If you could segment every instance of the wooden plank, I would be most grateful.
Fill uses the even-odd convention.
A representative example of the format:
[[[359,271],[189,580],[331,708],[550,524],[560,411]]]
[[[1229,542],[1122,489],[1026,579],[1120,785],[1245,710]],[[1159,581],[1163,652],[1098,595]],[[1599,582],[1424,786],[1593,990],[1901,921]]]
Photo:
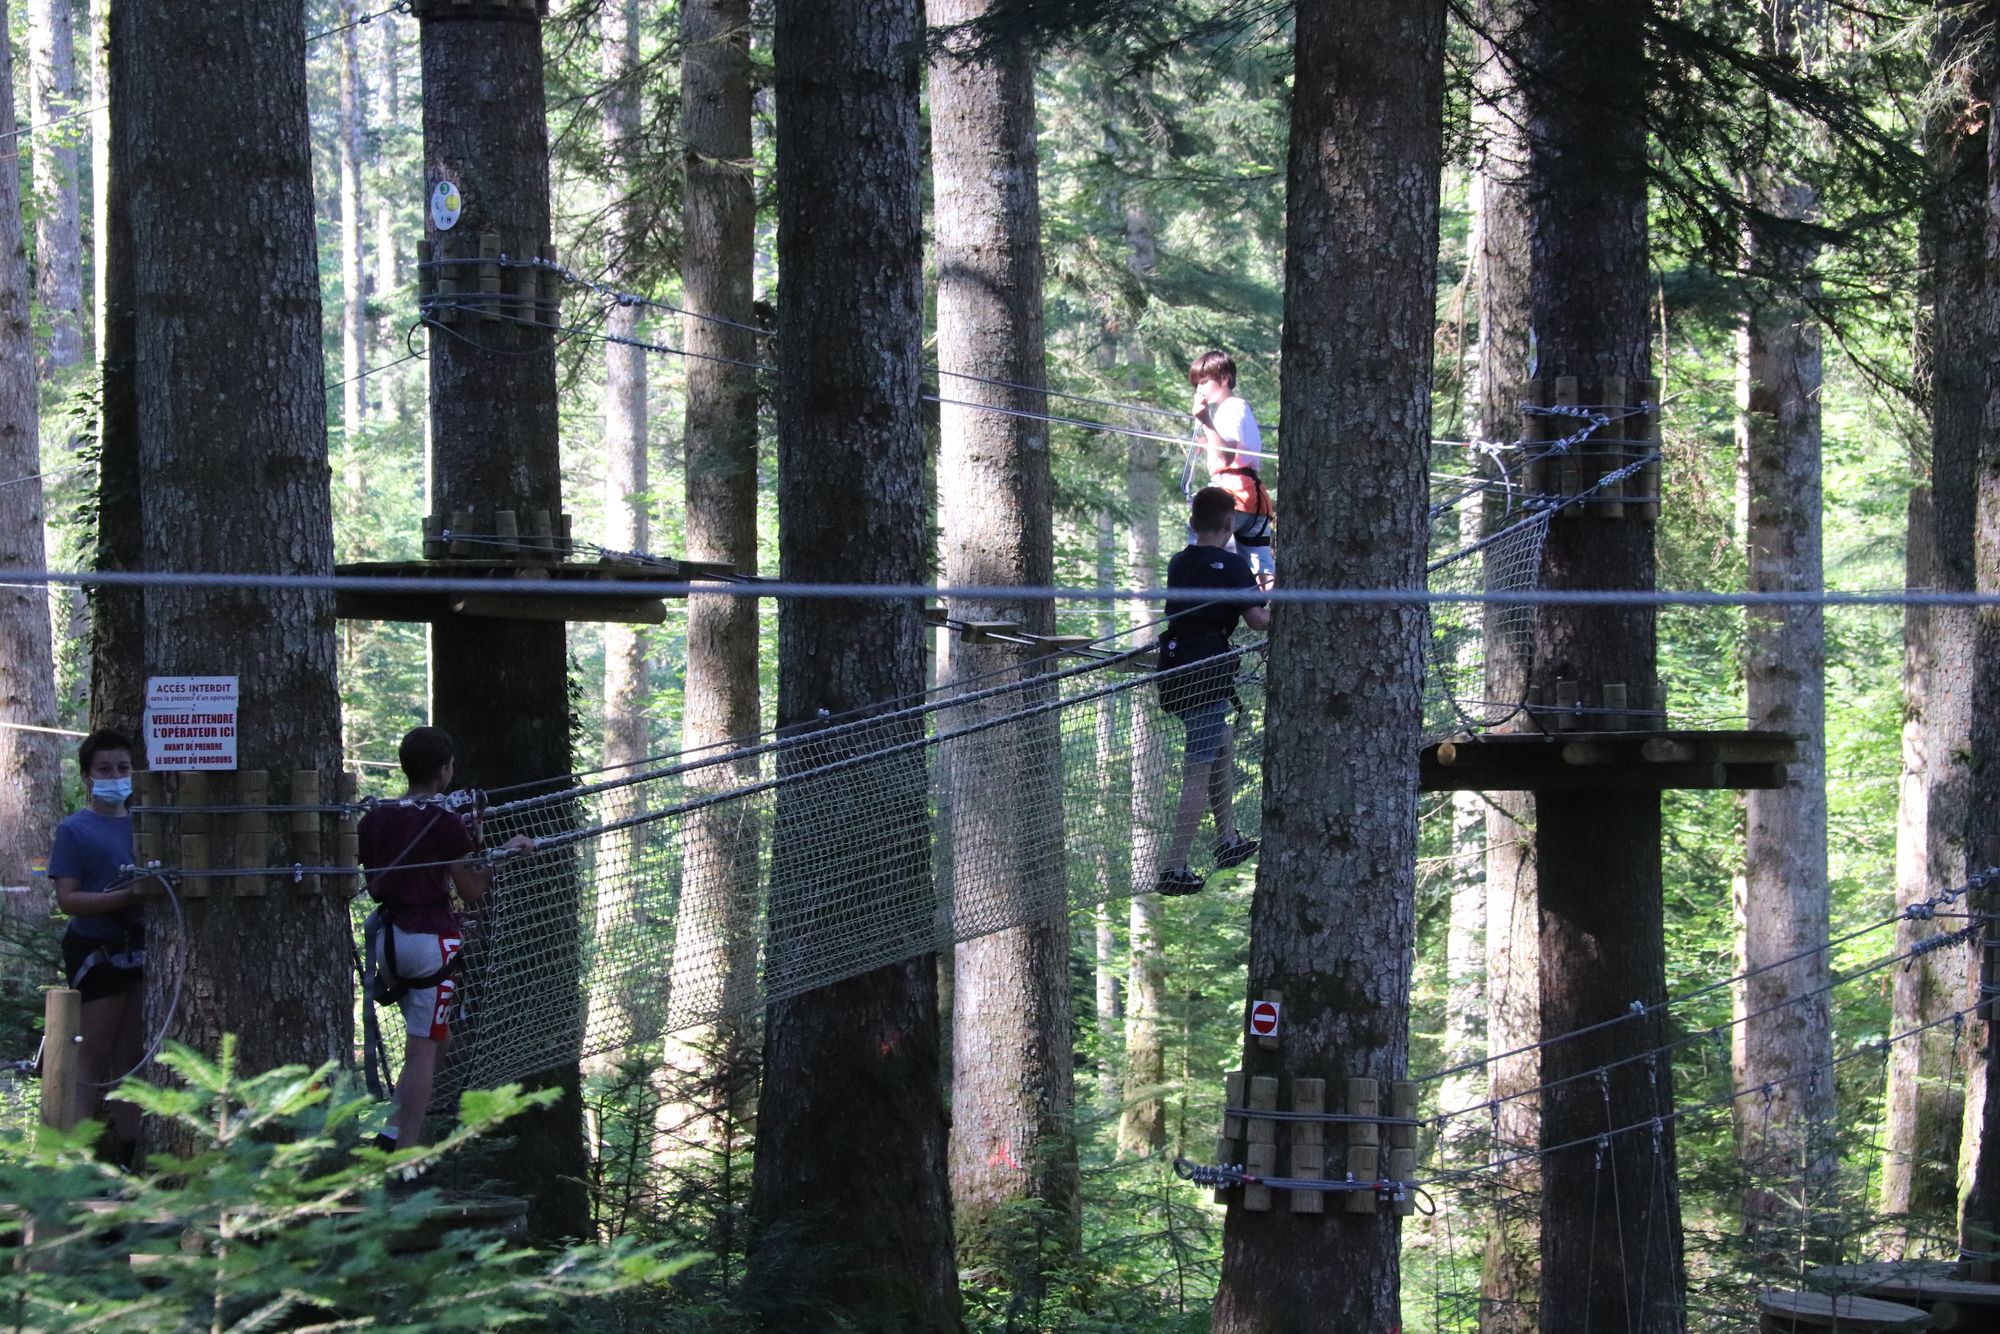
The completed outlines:
[[[1633,418],[1634,426],[1628,433],[1638,443],[1635,448],[1638,457],[1655,452],[1661,439],[1660,414],[1657,407],[1661,396],[1661,381],[1654,379],[1641,379],[1635,383],[1636,399],[1655,405],[1652,409]],[[1633,505],[1634,516],[1649,521],[1658,519],[1661,473],[1659,461],[1653,461],[1643,466],[1633,479],[1637,483],[1636,494],[1655,498]]]
[[[1323,1123],[1300,1121],[1292,1124],[1289,1175],[1294,1178],[1308,1180],[1324,1180]],[[1324,1079],[1296,1078],[1291,1081],[1291,1106],[1294,1111],[1317,1114],[1324,1111]],[[1290,1192],[1290,1205],[1292,1213],[1323,1214],[1325,1209],[1325,1193],[1312,1190],[1295,1190]]]
[[[1277,1175],[1276,1123],[1267,1119],[1251,1117],[1247,1119],[1245,1166],[1250,1175],[1269,1177]],[[1270,1076],[1257,1076],[1250,1079],[1247,1107],[1253,1111],[1276,1109],[1278,1078]],[[1255,1185],[1245,1185],[1242,1206],[1250,1211],[1265,1212],[1272,1208],[1271,1188]]]
[[[1559,481],[1557,491],[1561,496],[1574,497],[1582,490],[1582,462],[1579,451],[1588,447],[1587,441],[1571,446],[1554,460]],[[1580,380],[1576,375],[1558,376],[1554,382],[1553,403],[1558,406],[1578,406],[1580,402]],[[1551,420],[1556,439],[1573,434],[1580,424],[1578,418],[1565,416]],[[1580,518],[1588,508],[1579,503],[1564,505],[1559,512],[1562,518]]]
[[[1217,1165],[1228,1165],[1238,1161],[1239,1148],[1244,1132],[1243,1119],[1239,1116],[1225,1114],[1221,1136],[1218,1140]],[[1225,1107],[1242,1107],[1246,1089],[1245,1072],[1239,1069],[1227,1073],[1225,1077]],[[1213,1193],[1214,1202],[1226,1204],[1233,1200],[1232,1186],[1218,1186]]]
[[[1474,791],[1635,792],[1677,790],[1766,790],[1782,788],[1788,778],[1785,764],[1696,764],[1616,765],[1584,768],[1555,765],[1487,766],[1477,769],[1441,766],[1426,758],[1420,764],[1420,791]]]
[[[449,600],[450,613],[476,618],[524,621],[596,622],[657,625],[666,620],[665,602],[658,599],[634,601],[608,597],[564,596],[559,594],[523,596],[468,594]]]
[[[1021,638],[1035,647],[1047,649],[1053,652],[1063,652],[1086,646],[1094,642],[1094,637],[1087,635],[1041,635],[1024,633]]]
[[[1648,738],[1641,745],[1641,758],[1648,763],[1691,763],[1699,758],[1697,746],[1690,742],[1662,737]]]
[[[1923,1330],[1929,1323],[1929,1316],[1919,1307],[1850,1294],[1834,1294],[1766,1289],[1758,1295],[1757,1304],[1766,1329],[1837,1329],[1843,1331]]]
[[[949,619],[949,612],[947,608],[942,606],[927,606],[921,609],[920,617],[924,624],[937,627],[946,625]]]
[[[236,845],[234,865],[240,869],[253,869],[270,866],[269,813],[261,810],[246,810],[233,818]],[[245,807],[262,806],[270,802],[269,774],[266,770],[238,772],[236,780],[236,802]],[[244,877],[238,879],[232,890],[239,896],[259,896],[265,893],[268,884],[263,877]]]
[[[987,621],[967,621],[961,624],[959,632],[960,641],[969,643],[993,642],[997,636],[1018,635],[1021,629],[1020,623],[1004,620]]]
[[[1608,433],[1619,441],[1631,435],[1624,421],[1618,419],[1627,402],[1626,378],[1621,376],[1604,376],[1600,397],[1607,414],[1615,420],[1598,435]],[[1621,519],[1626,515],[1623,500],[1630,479],[1623,479],[1605,485],[1600,493],[1602,500],[1592,508],[1597,516],[1606,519]],[[1595,453],[1595,466],[1590,475],[1590,481],[1595,482],[1607,474],[1623,467],[1627,461],[1626,447],[1619,443],[1599,443]]]

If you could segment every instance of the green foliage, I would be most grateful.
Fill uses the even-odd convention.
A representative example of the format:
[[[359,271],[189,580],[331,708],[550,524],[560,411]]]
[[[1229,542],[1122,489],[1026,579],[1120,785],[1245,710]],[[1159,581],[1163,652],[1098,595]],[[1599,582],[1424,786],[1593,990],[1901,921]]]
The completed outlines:
[[[657,1248],[625,1240],[541,1253],[474,1229],[439,1230],[439,1191],[402,1191],[402,1175],[431,1169],[518,1111],[554,1097],[506,1088],[464,1094],[459,1125],[441,1142],[390,1154],[358,1144],[371,1102],[334,1068],[289,1067],[248,1077],[233,1069],[233,1044],[226,1040],[219,1061],[175,1046],[161,1060],[182,1082],[168,1088],[129,1080],[119,1090],[190,1148],[182,1155],[155,1155],[141,1175],[127,1175],[92,1158],[98,1127],[88,1122],[71,1132],[0,1136],[0,1322],[14,1332],[315,1329],[478,1330],[535,1320],[554,1305],[666,1283],[687,1261],[668,1261]]]

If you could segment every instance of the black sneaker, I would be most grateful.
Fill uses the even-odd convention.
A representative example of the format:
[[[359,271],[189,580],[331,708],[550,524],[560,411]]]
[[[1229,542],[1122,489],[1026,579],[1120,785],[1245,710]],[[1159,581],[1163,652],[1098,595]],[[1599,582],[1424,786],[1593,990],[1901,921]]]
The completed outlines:
[[[1190,895],[1201,891],[1205,883],[1204,878],[1185,866],[1165,868],[1160,874],[1155,888],[1162,896],[1177,896]]]
[[[1229,841],[1218,844],[1215,849],[1215,861],[1218,869],[1225,869],[1237,866],[1247,861],[1256,854],[1260,846],[1260,840],[1239,836]]]

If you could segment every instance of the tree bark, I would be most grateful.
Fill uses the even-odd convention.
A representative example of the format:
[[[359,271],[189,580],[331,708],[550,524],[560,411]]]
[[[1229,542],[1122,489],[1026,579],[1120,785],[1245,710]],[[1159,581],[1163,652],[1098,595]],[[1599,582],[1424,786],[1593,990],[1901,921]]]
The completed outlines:
[[[1444,4],[1439,0],[1315,0],[1298,5],[1288,184],[1282,419],[1285,424],[1289,579],[1302,587],[1417,588],[1423,586],[1442,113]],[[1410,963],[1414,945],[1417,761],[1421,722],[1421,608],[1410,605],[1295,604],[1273,615],[1265,774],[1265,843],[1253,905],[1248,994],[1283,993],[1285,1030],[1277,1052],[1246,1043],[1244,1074],[1326,1078],[1332,1093],[1349,1077],[1397,1080],[1407,1072]],[[1349,1213],[1336,1195],[1321,1215],[1228,1207],[1214,1329],[1225,1332],[1392,1328],[1400,1324],[1399,1220],[1393,1212]]]
[[[1673,1126],[1612,1136],[1600,1149],[1597,1136],[1671,1112],[1671,1078],[1664,1059],[1632,1061],[1595,1076],[1613,1060],[1660,1046],[1666,1034],[1663,1013],[1629,1014],[1629,1006],[1666,998],[1658,794],[1541,793],[1537,801],[1536,859],[1540,878],[1542,1031],[1548,1040],[1623,1015],[1626,1020],[1585,1037],[1557,1041],[1543,1051],[1542,1329],[1567,1332],[1621,1310],[1635,1330],[1680,1330],[1684,1279]],[[1650,371],[1642,7],[1589,0],[1533,0],[1524,18],[1532,306],[1542,377],[1579,375],[1584,402],[1602,403],[1604,378],[1622,375],[1629,391]],[[1551,692],[1557,679],[1626,684],[1630,697],[1648,698],[1656,687],[1655,618],[1651,607],[1542,607],[1537,615],[1534,671]],[[1551,525],[1544,558],[1544,585],[1553,589],[1653,589],[1653,523],[1638,515],[1613,521],[1596,514]]]
[[[1743,896],[1738,906],[1739,972],[1752,975],[1737,988],[1732,1071],[1736,1088],[1768,1086],[1769,1095],[1734,1104],[1737,1157],[1750,1179],[1743,1203],[1750,1234],[1776,1236],[1803,1226],[1835,1167],[1826,1136],[1834,1113],[1831,1021],[1825,988],[1830,976],[1824,745],[1825,616],[1818,605],[1750,609],[1745,670],[1749,728],[1793,733],[1800,747],[1783,789],[1748,791]],[[1746,237],[1746,269],[1769,278],[1755,292],[1739,333],[1738,433],[1748,486],[1747,554],[1751,592],[1821,591],[1820,393],[1823,379],[1819,331],[1808,304],[1816,294],[1815,248],[1755,227]],[[1818,208],[1811,188],[1760,168],[1749,190],[1772,215],[1804,224]],[[1769,26],[1777,56],[1797,61],[1805,21],[1796,0],[1782,0]]]
[[[1920,266],[1917,368],[1928,380],[1931,453],[1928,483],[1912,490],[1907,562],[1911,585],[1941,591],[1969,592],[1974,586],[1973,538],[1978,440],[1985,393],[1978,331],[1962,312],[1980,308],[1987,151],[1985,118],[1970,111],[1985,91],[1970,82],[1969,22],[1943,6],[1930,58],[1947,91],[1932,103],[1922,131],[1930,183],[1918,225]],[[1972,615],[1965,608],[1911,608],[1905,612],[1903,777],[1898,814],[1898,904],[1902,907],[1964,883],[1969,867],[1965,843],[1970,785]],[[1964,1101],[1959,1089],[1960,1044],[1949,1026],[1891,1048],[1888,1071],[1882,1205],[1885,1211],[1936,1218],[1956,1209]],[[1956,946],[1918,959],[1893,979],[1893,1031],[1907,1031],[1947,1015],[1963,1005],[1970,951]],[[1897,926],[1898,949],[1905,950],[1941,930],[1938,923],[1902,921]]]
[[[97,62],[99,102],[108,108],[93,115],[94,202],[98,284],[97,314],[101,383],[95,570],[125,573],[143,568],[140,527],[128,517],[140,513],[139,430],[135,392],[134,258],[124,169],[113,168],[108,103],[114,95],[109,59],[112,36],[108,20],[108,0],[93,5],[93,31],[103,34]],[[144,592],[143,588],[92,588],[90,600],[90,725],[136,733],[144,691]]]
[[[1062,860],[1019,866],[1005,883],[996,883],[991,869],[1017,862],[1010,853],[1063,822],[1059,796],[1048,784],[1019,783],[1020,764],[1055,760],[1061,744],[1054,713],[1027,724],[967,739],[954,748],[950,836],[954,862],[983,868],[976,898],[959,897],[959,917],[988,914],[1004,928],[957,944],[954,963],[951,1179],[959,1226],[974,1242],[975,1259],[1001,1264],[1013,1286],[1038,1290],[1048,1263],[1062,1264],[1075,1239],[1077,1198],[1066,871]],[[1047,430],[1038,420],[982,410],[986,404],[1017,413],[1045,412],[1040,221],[1032,57],[1020,46],[975,52],[960,38],[932,57],[930,88],[940,390],[942,404],[939,475],[944,581],[951,586],[1047,585],[1053,581],[1052,484]],[[1030,633],[1053,633],[1055,607],[1045,600],[959,601],[951,609],[967,620],[1014,620]],[[1017,646],[952,643],[949,666],[953,680],[982,677],[1020,663]],[[931,0],[926,16],[938,28],[975,21],[990,9],[990,0]],[[1023,701],[1006,695],[953,714],[961,725],[1018,708]],[[1040,1206],[1023,1245],[1019,1211],[1001,1212],[1024,1200]],[[950,376],[960,371],[1031,387],[1018,389]],[[989,1234],[1001,1217],[1013,1224],[1005,1238]]]
[[[446,236],[475,255],[478,235],[497,232],[507,253],[518,258],[549,242],[550,204],[541,33],[532,9],[461,17],[426,7],[421,17],[426,185],[449,179],[460,189],[464,212],[449,234],[427,221],[426,254],[436,259]],[[519,305],[507,304],[495,320],[461,312],[453,335],[432,330],[430,341],[432,469],[435,514],[471,514],[475,531],[490,533],[495,512],[561,512],[555,362],[551,334]],[[437,623],[432,632],[432,719],[455,738],[461,781],[491,788],[564,774],[571,768],[566,635],[562,624],[459,617]],[[507,904],[507,921],[537,921],[533,934],[493,930],[479,964],[512,990],[533,987],[533,1023],[556,1038],[581,1033],[583,1015],[576,999],[583,891],[573,879],[548,875],[534,892],[548,898]],[[578,1072],[571,1063],[529,1083],[561,1090],[559,1101],[509,1123],[518,1143],[505,1160],[509,1185],[535,1203],[530,1228],[541,1238],[584,1235],[589,1223]],[[509,291],[519,271],[505,269],[501,287]],[[459,291],[476,287],[460,268]]]
[[[601,9],[604,134],[608,151],[608,261],[605,280],[619,288],[637,287],[636,252],[643,238],[637,160],[641,112],[637,0],[615,0]],[[628,342],[605,342],[605,381],[603,393],[604,544],[618,551],[645,552],[649,546],[647,352]],[[616,776],[629,776],[649,754],[647,634],[639,626],[608,622],[601,627],[604,658],[602,764]],[[630,893],[602,883],[595,907],[600,950],[617,934],[631,929]],[[647,806],[645,785],[636,784],[607,793],[605,816],[613,823],[642,813]],[[617,303],[607,316],[607,330],[614,339],[638,339],[642,307]],[[642,866],[649,830],[643,824],[618,833],[626,866]],[[614,1022],[629,1027],[630,1015],[613,1010]],[[651,1033],[633,1036],[650,1042]]]
[[[778,0],[775,27],[779,275],[778,375],[780,563],[783,580],[922,583],[928,544],[919,389],[922,314],[918,115],[923,31],[914,0]],[[923,954],[769,1006],[753,1192],[752,1281],[794,1303],[766,1320],[766,1329],[818,1329],[838,1319],[869,1330],[961,1328],[948,1187],[935,954]],[[908,832],[866,850],[867,866],[884,911],[935,909],[924,765],[879,766],[866,785],[779,790],[766,970],[792,969],[785,925],[860,868],[806,862],[803,829],[830,818]],[[780,607],[780,727],[907,697],[924,689],[922,626],[916,601],[797,599]],[[781,772],[811,762],[793,751],[781,757]]]
[[[754,198],[749,0],[690,0],[681,7],[684,165],[682,284],[685,305],[686,403],[684,422],[685,529],[690,558],[727,562],[744,575],[757,572],[757,344],[753,303],[755,202]],[[747,1072],[730,1082],[726,1102],[741,1117],[754,1111],[755,1026],[745,1016],[754,1007],[759,830],[724,805],[691,812],[684,832],[687,868],[677,921],[675,995],[691,989],[697,976],[720,991],[723,1012],[731,1018],[669,1038],[668,1063],[685,1072],[708,1068]],[[688,603],[683,745],[691,752],[755,735],[759,728],[758,603],[743,597],[691,597]],[[691,790],[726,789],[757,778],[755,760],[692,770],[686,780]]]
[[[402,280],[395,219],[410,203],[396,186],[393,171],[397,156],[390,142],[394,129],[402,124],[401,71],[403,44],[394,13],[378,14],[372,22],[379,34],[375,124],[379,127],[372,143],[377,167],[377,199],[374,214],[373,270],[371,293],[375,323],[374,342],[393,353],[408,322],[408,308],[397,306],[395,298]],[[404,416],[403,397],[408,378],[399,371],[389,371],[381,377],[375,400],[378,416],[394,422]]]
[[[337,139],[342,308],[342,430],[351,443],[363,417],[368,386],[361,376],[365,363],[366,289],[364,277],[363,226],[361,191],[362,138],[365,130],[359,59],[358,0],[340,0],[337,12],[340,23],[349,25],[341,32],[337,71],[338,103]]]
[[[303,45],[305,16],[297,4],[261,1],[197,11],[120,3],[110,14],[115,164],[132,264],[132,357],[111,364],[137,428],[144,569],[330,576],[333,556],[316,245]],[[334,894],[274,891],[264,896],[188,899],[183,925],[161,899],[147,904],[146,1026],[212,1055],[234,1033],[239,1070],[348,1060],[351,1048],[350,928],[345,902]],[[234,590],[154,588],[145,599],[143,666],[152,675],[229,674],[239,677],[238,756],[243,769],[317,771],[321,793],[332,793],[340,760],[332,600],[329,590]],[[130,523],[131,513],[106,512],[106,528]]]
[[[1120,897],[1130,897],[1129,883],[1120,883],[1111,839],[1095,840],[1092,852],[1100,899],[1093,912],[1094,978],[1094,1009],[1097,1039],[1097,1115],[1106,1116],[1117,1104],[1119,1086],[1120,986],[1113,906]],[[1113,828],[1119,784],[1114,761],[1119,700],[1109,694],[1097,702],[1095,731],[1098,778],[1096,824],[1107,832]],[[1099,588],[1116,586],[1118,553],[1115,517],[1107,508],[1098,515],[1096,574]],[[1095,629],[1100,640],[1109,640],[1117,630],[1115,603],[1108,601],[1099,604]]]
[[[1145,1156],[1165,1147],[1164,1054],[1160,1026],[1164,1003],[1165,971],[1161,899],[1152,891],[1165,846],[1166,724],[1149,700],[1130,700],[1133,765],[1130,790],[1131,846],[1127,941],[1128,975],[1125,1015],[1125,1086],[1118,1135],[1119,1153]],[[1133,437],[1127,447],[1126,500],[1132,517],[1126,544],[1129,587],[1157,587],[1163,579],[1159,547],[1160,513],[1157,446],[1151,441]],[[1140,619],[1151,619],[1150,611],[1134,609]]]
[[[101,364],[107,359],[106,336],[107,283],[109,279],[110,201],[116,184],[110,180],[110,138],[108,52],[108,12],[110,0],[88,0],[88,43],[92,104],[98,108],[89,116],[91,164],[91,229],[93,294],[92,311],[96,359]]]
[[[0,588],[0,912],[20,925],[44,923],[54,905],[47,881],[31,874],[30,863],[47,853],[63,807],[63,756],[56,734],[22,729],[55,727],[57,710],[50,611],[53,588],[12,584]],[[40,464],[37,379],[18,173],[0,172],[0,483],[0,551],[0,569],[38,570],[47,568]],[[0,42],[0,108],[14,106],[12,53]],[[5,31],[6,4],[0,0],[0,31]]]
[[[1509,1161],[1495,1172],[1492,1216],[1482,1260],[1480,1328],[1484,1334],[1524,1334],[1538,1327],[1539,1215],[1531,1203],[1539,1198],[1539,1164],[1523,1154],[1539,1145],[1541,1055],[1532,1046],[1540,1038],[1539,907],[1533,852],[1533,795],[1522,792],[1486,793],[1485,837],[1488,1096],[1495,1106],[1487,1128],[1493,1158]],[[1527,190],[1526,103],[1512,55],[1520,36],[1521,6],[1514,0],[1482,0],[1476,39],[1474,116],[1479,434],[1488,441],[1520,439],[1519,405],[1531,368],[1530,223]],[[1485,625],[1487,696],[1494,700],[1521,699],[1528,666],[1492,613]],[[1489,531],[1510,520],[1503,498],[1489,494],[1483,507]],[[1505,725],[1514,731],[1528,725],[1517,717]]]
[[[1977,591],[1990,596],[2000,591],[2000,353],[1994,342],[2000,335],[2000,136],[1988,131],[1983,200],[1981,268],[1975,317],[1967,321],[1977,331],[1980,360],[1969,369],[1983,388],[1975,464],[1974,576]],[[2000,1098],[2000,1017],[1989,1004],[1973,1026],[1961,1162],[1959,1237],[1961,1255],[1971,1261],[1971,1274],[1990,1277],[2000,1266]],[[1970,698],[1970,748],[1966,848],[1970,865],[1984,870],[2000,860],[2000,691],[2000,609],[1984,605],[1975,612]],[[1983,32],[1973,86],[1988,102],[2000,88],[2000,59],[1991,30]],[[1969,895],[1968,911],[1985,917],[1984,943],[1990,946],[1995,936],[1992,914],[2000,911],[2000,891],[1986,884]],[[1977,950],[1967,978],[1983,998],[1997,976],[1990,948]]]
[[[82,260],[77,126],[63,119],[77,106],[72,7],[69,0],[29,0],[31,82],[29,103],[31,123],[40,127],[31,141],[38,206],[36,216],[36,293],[49,326],[42,373],[47,379],[83,360]]]

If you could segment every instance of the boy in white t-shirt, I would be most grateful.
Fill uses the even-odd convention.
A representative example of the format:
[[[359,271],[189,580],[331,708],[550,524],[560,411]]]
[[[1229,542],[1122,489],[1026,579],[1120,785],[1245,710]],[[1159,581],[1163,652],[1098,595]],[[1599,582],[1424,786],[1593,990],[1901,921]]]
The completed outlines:
[[[1189,368],[1188,378],[1196,393],[1191,411],[1201,435],[1210,484],[1230,492],[1236,507],[1233,547],[1250,562],[1260,587],[1270,588],[1275,576],[1274,550],[1275,509],[1271,494],[1263,485],[1259,471],[1262,442],[1260,427],[1247,402],[1236,394],[1237,372],[1232,358],[1220,350],[1203,353]]]

